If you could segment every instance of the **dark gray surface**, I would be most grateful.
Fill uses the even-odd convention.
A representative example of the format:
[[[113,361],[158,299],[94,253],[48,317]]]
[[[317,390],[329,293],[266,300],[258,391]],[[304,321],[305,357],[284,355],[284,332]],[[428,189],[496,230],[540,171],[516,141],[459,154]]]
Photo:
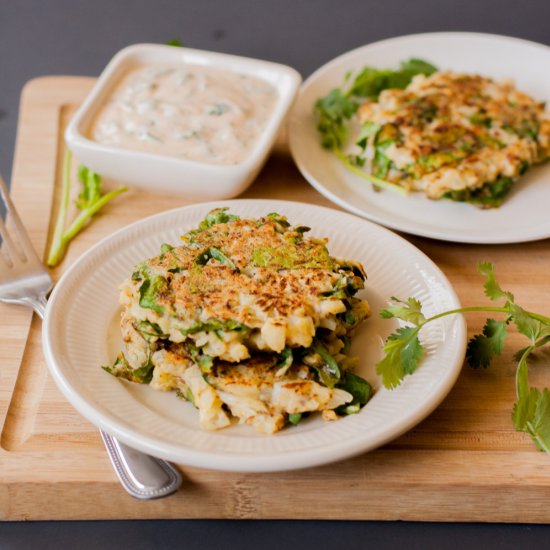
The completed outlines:
[[[37,76],[53,74],[97,75],[118,49],[135,42],[163,42],[176,38],[188,46],[267,59],[295,66],[304,77],[332,58],[353,48],[381,39],[404,34],[435,31],[475,31],[510,35],[550,44],[550,0],[386,0],[382,1],[330,0],[211,0],[189,1],[180,0],[132,1],[98,0],[83,3],[76,0],[0,0],[0,169],[9,180],[13,153],[20,90],[26,81]],[[0,550],[67,548],[113,548],[129,547],[135,550],[158,548],[243,549],[352,548],[491,548],[508,549],[539,545],[544,549],[550,531],[546,526],[359,522],[299,522],[158,521],[154,522],[60,522],[0,524]]]
[[[53,522],[0,524],[0,549],[5,550],[85,550],[89,549],[102,550],[160,550],[171,549],[194,550],[290,550],[298,549],[335,550],[401,549],[412,550],[469,550],[478,549],[519,550],[530,547],[547,548],[548,529],[544,526],[514,526],[504,525],[368,522],[274,521],[223,521],[190,520],[184,521]]]

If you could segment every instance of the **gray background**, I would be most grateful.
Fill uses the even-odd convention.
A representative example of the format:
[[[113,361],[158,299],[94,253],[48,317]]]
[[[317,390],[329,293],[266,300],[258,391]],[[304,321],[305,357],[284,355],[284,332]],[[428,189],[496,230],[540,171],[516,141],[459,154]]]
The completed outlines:
[[[339,54],[370,42],[398,35],[435,31],[472,31],[496,33],[524,38],[550,45],[550,0],[361,0],[155,0],[97,0],[90,2],[72,0],[0,0],[0,170],[9,181],[11,171],[20,91],[26,81],[37,76],[55,74],[96,76],[117,50],[131,43],[144,42],[162,43],[177,38],[187,46],[267,59],[291,65],[306,77],[318,67]],[[544,549],[550,530],[545,526],[509,525],[358,522],[279,522],[189,521],[143,522],[80,522],[0,523],[0,550],[24,549],[107,548],[127,546],[133,550],[160,548],[210,549],[225,548],[284,549],[397,548],[521,548],[537,544]]]

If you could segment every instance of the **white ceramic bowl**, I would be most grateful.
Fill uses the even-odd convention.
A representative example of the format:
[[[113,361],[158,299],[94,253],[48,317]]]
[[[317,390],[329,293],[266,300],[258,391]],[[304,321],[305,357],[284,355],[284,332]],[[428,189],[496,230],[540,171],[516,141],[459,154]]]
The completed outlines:
[[[119,51],[103,71],[94,87],[73,118],[66,130],[65,137],[67,144],[79,161],[106,178],[137,187],[197,201],[230,198],[242,193],[252,182],[265,161],[296,95],[301,79],[299,73],[290,67],[266,61],[206,51],[152,44],[136,44]],[[107,99],[120,78],[131,68],[149,64],[189,64],[254,76],[263,79],[276,88],[278,97],[270,118],[255,145],[244,160],[234,165],[215,165],[171,156],[132,150],[99,143],[87,137],[87,132],[95,115]]]

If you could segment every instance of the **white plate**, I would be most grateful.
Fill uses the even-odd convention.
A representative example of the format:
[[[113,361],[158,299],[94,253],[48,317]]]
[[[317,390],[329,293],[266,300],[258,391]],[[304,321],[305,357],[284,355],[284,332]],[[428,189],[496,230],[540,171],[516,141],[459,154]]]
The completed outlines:
[[[325,208],[292,202],[263,200],[236,200],[185,207],[159,214],[124,228],[95,246],[79,259],[58,283],[49,301],[43,331],[45,356],[52,376],[68,400],[88,420],[129,445],[147,453],[192,466],[231,471],[278,471],[313,466],[348,457],[374,448],[396,437],[419,422],[439,404],[455,382],[463,361],[465,346],[465,323],[461,317],[445,318],[428,326],[422,335],[427,349],[427,356],[416,373],[395,390],[381,388],[374,371],[375,362],[380,358],[383,339],[396,327],[396,322],[380,319],[377,312],[390,296],[415,296],[424,302],[428,314],[460,306],[451,286],[442,273],[423,253],[394,233],[357,217]],[[197,225],[212,208],[224,205],[243,217],[257,217],[275,211],[285,214],[291,223],[311,226],[313,235],[329,237],[329,249],[333,255],[363,261],[368,274],[368,286],[363,293],[375,311],[357,334],[351,351],[361,358],[358,373],[366,377],[377,389],[376,394],[360,413],[334,422],[325,422],[317,414],[273,436],[258,434],[249,426],[236,425],[215,433],[199,429],[197,412],[191,404],[180,400],[172,393],[157,392],[149,387],[118,380],[99,367],[112,363],[120,347],[118,294],[117,285],[131,273],[135,263],[158,254],[161,243],[178,243],[181,234]]]
[[[329,152],[322,149],[313,114],[314,102],[332,89],[341,86],[347,71],[357,71],[366,65],[382,68],[396,68],[400,62],[415,56],[434,63],[438,68],[480,74],[498,79],[513,79],[519,89],[539,100],[550,100],[550,47],[514,38],[474,33],[431,33],[399,37],[371,44],[349,52],[324,65],[305,81],[290,118],[289,137],[292,155],[304,177],[320,192],[333,202],[350,211],[391,228],[418,235],[450,241],[476,243],[507,243],[528,241],[550,237],[550,217],[547,212],[550,201],[550,163],[533,168],[517,183],[503,205],[498,209],[480,210],[471,205],[446,201],[431,201],[419,192],[406,197],[387,191],[375,193],[368,182],[351,173]]]

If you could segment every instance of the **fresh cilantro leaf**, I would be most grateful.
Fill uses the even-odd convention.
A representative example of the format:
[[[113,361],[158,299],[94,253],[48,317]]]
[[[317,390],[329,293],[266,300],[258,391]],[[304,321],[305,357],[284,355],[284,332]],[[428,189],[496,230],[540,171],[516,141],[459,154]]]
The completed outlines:
[[[531,346],[526,347],[519,350],[514,354],[514,359],[518,362],[520,361],[523,355],[527,349],[532,348],[537,348],[545,345],[550,342],[550,335],[546,335],[537,340],[536,344]]]
[[[516,430],[525,432],[529,434],[539,449],[550,453],[550,392],[546,387],[542,392],[535,388],[528,388],[527,369],[527,363],[526,359],[530,351],[527,350],[518,368],[518,380],[517,385],[518,399],[513,409],[512,416],[513,422]]]
[[[542,323],[541,321],[530,316],[525,310],[515,303],[511,303],[509,306],[511,317],[519,332],[531,340],[534,344],[540,337],[544,337],[550,335],[550,325]]]
[[[490,299],[494,301],[504,298],[512,302],[514,301],[514,297],[512,293],[502,290],[495,277],[493,264],[490,262],[481,262],[478,266],[479,273],[486,276],[486,280],[484,286],[485,295]]]
[[[380,315],[384,318],[396,317],[419,324],[415,327],[400,328],[388,338],[384,347],[385,356],[376,366],[377,373],[382,376],[382,381],[385,386],[391,388],[396,387],[404,377],[415,369],[422,355],[422,347],[418,339],[418,334],[425,324],[447,315],[483,310],[505,314],[504,320],[487,319],[482,332],[472,337],[468,343],[466,354],[469,364],[474,367],[488,367],[494,356],[502,353],[509,323],[513,323],[519,332],[530,340],[530,345],[515,353],[515,358],[518,363],[516,371],[516,391],[517,401],[513,408],[512,417],[515,428],[529,434],[538,448],[550,454],[550,389],[540,390],[529,386],[528,371],[528,358],[534,350],[550,343],[550,317],[528,311],[515,303],[513,294],[502,289],[496,280],[492,262],[483,262],[478,265],[479,272],[486,277],[484,288],[486,296],[492,300],[506,300],[503,306],[471,306],[442,312],[429,318],[415,318],[414,313],[420,313],[420,305],[410,298],[407,302],[391,297],[396,304],[382,310]]]
[[[406,375],[410,375],[417,369],[419,361],[422,357],[424,352],[417,335],[407,343],[402,347],[401,356],[403,364],[404,371]]]
[[[506,326],[506,321],[496,321],[492,319],[488,319],[483,329],[483,333],[474,336],[468,343],[466,355],[469,364],[474,367],[482,367],[487,368],[490,364],[493,357],[502,353],[504,346],[504,341],[507,333]]]
[[[418,339],[418,327],[401,327],[391,334],[387,339],[383,350],[385,354],[384,358],[376,364],[376,371],[382,378],[383,385],[388,388],[393,388],[397,387],[406,375],[411,374],[416,370],[418,364],[424,353],[423,347]]]
[[[429,76],[438,70],[435,66],[423,60],[415,58],[412,58],[406,61],[405,61],[400,64],[400,69],[403,71],[409,72],[417,74],[423,74]]]
[[[380,311],[380,316],[383,318],[397,318],[418,325],[424,323],[426,320],[424,315],[421,310],[422,308],[422,303],[417,299],[411,296],[406,302],[395,297],[391,297],[391,300],[401,305],[388,306]]]
[[[512,415],[514,426],[517,431],[528,431],[528,422],[534,418],[539,397],[540,391],[532,387],[525,395],[514,404]]]
[[[539,449],[546,452],[550,452],[550,391],[546,388],[541,392],[539,391],[535,413],[528,423],[529,433]]]
[[[347,95],[367,98],[376,99],[381,91],[388,88],[388,79],[392,72],[391,70],[380,70],[366,65],[358,74],[354,80],[350,89],[348,90]]]
[[[317,128],[321,136],[321,142],[323,147],[329,149],[339,149],[344,145],[348,138],[349,131],[345,123],[349,119],[353,116],[358,108],[359,104],[355,101],[345,96],[340,89],[334,89],[316,102],[314,108],[317,119]]]
[[[518,400],[522,400],[527,399],[529,393],[528,370],[528,358],[533,350],[533,346],[529,346],[524,352],[518,363],[518,366],[516,372],[516,392]]]
[[[424,74],[428,76],[437,70],[434,66],[424,61],[417,59],[411,59],[401,63],[400,69],[396,70],[386,69],[377,69],[372,67],[366,66],[359,72],[347,94],[349,96],[355,96],[376,99],[383,90],[388,89],[402,89],[406,88],[416,74]]]

